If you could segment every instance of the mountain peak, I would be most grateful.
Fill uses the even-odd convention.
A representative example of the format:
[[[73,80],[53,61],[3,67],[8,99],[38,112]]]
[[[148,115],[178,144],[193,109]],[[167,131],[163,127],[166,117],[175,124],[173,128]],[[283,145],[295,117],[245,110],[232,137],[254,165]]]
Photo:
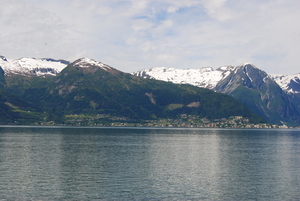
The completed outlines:
[[[236,69],[242,69],[247,70],[249,68],[258,70],[262,70],[258,68],[252,63],[246,62],[244,63],[243,63],[236,67]]]
[[[88,58],[81,58],[79,59],[75,61],[74,61],[73,65],[77,67],[85,68],[94,67],[98,67],[102,69],[108,71],[106,70],[110,70],[113,68],[101,62],[99,62],[95,60]]]
[[[237,67],[231,66],[233,65],[229,65],[227,66],[222,66],[216,69],[218,71],[230,71],[236,68]]]
[[[47,58],[38,59],[34,58],[28,58],[24,57],[19,59],[12,60],[7,58],[3,56],[0,56],[0,66],[4,71],[6,75],[17,74],[17,75],[32,76],[54,76],[56,75],[69,64],[69,62],[64,60],[58,60]]]
[[[300,94],[300,72],[299,74],[289,75],[283,75],[271,74],[272,79],[277,82],[278,85],[284,90],[288,93],[291,94]]]
[[[254,64],[249,62],[245,62],[241,64],[241,66],[245,66],[249,65],[254,66]]]

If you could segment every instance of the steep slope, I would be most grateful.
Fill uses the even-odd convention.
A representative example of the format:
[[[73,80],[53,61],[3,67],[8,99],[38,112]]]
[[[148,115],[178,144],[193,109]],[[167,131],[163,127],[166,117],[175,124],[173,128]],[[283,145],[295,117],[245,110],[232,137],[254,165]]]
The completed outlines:
[[[5,73],[1,67],[0,68],[0,89],[4,89],[6,85],[5,82],[5,76],[4,75]]]
[[[69,64],[69,62],[64,60],[56,60],[48,58],[37,59],[33,58],[23,58],[14,60],[8,59],[3,56],[0,56],[0,66],[4,71],[7,76],[13,75],[34,76],[54,76],[56,75],[64,68]]]
[[[297,109],[298,113],[300,113],[300,74],[290,75],[276,75],[272,74],[271,76],[284,91],[285,91],[289,98],[295,105]]]
[[[290,94],[299,94],[300,92],[300,74],[290,75],[280,75],[272,74],[270,75],[283,90]]]
[[[47,116],[47,114],[43,113],[43,112],[33,105],[28,103],[28,102],[22,100],[17,96],[12,94],[6,90],[6,82],[4,74],[4,72],[0,66],[0,125],[3,124],[39,124],[39,123],[44,121]]]
[[[260,115],[266,119],[271,123],[280,124],[281,122],[292,125],[299,125],[300,120],[300,116],[295,106],[284,92],[272,78],[268,74],[252,65],[253,64],[246,64],[239,66],[233,71],[224,79],[219,82],[215,88],[215,91],[227,94],[239,100],[246,105],[253,111]]]
[[[189,85],[181,85],[155,80],[146,79],[122,72],[102,63],[89,59],[84,58],[77,60],[66,67],[56,77],[46,78],[36,77],[29,80],[26,89],[20,90],[17,85],[10,84],[9,89],[13,92],[18,92],[23,99],[29,102],[33,103],[47,111],[54,113],[58,116],[62,116],[70,114],[106,114],[135,119],[175,118],[182,114],[190,114],[197,115],[211,119],[220,118],[226,118],[230,116],[240,116],[249,117],[252,122],[263,122],[264,120],[252,112],[242,104],[229,96],[214,92],[210,90]]]
[[[46,114],[41,111],[33,105],[26,102],[20,99],[16,96],[3,89],[0,89],[0,124],[38,124],[44,121],[47,116]]]

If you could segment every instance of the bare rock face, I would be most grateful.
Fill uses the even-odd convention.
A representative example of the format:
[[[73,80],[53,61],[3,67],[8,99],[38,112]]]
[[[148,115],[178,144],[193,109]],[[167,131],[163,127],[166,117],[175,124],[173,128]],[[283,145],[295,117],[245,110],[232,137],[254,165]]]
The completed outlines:
[[[300,115],[296,107],[281,87],[265,72],[257,68],[251,64],[248,64],[239,66],[233,71],[224,79],[219,82],[215,88],[215,91],[218,92],[227,94],[239,100],[251,109],[268,120],[270,122],[275,124],[284,123],[290,123],[294,125],[298,124],[300,121]]]

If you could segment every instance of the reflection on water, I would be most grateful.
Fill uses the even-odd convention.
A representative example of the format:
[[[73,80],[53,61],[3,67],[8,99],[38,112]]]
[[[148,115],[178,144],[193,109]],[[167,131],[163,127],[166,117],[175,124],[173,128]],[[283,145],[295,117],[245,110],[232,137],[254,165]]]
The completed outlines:
[[[244,130],[200,129],[172,129],[94,128],[46,127],[0,127],[0,199],[41,199],[45,200],[52,199],[162,199],[189,200],[189,199],[224,200],[300,200],[300,177],[300,136],[299,130]]]

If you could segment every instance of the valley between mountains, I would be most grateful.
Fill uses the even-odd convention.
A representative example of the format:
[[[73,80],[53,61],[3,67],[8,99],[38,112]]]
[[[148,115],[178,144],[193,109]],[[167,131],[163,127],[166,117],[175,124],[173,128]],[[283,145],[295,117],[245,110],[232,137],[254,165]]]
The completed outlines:
[[[70,63],[64,60],[25,58],[13,60],[0,56],[0,124],[29,125],[72,125],[107,126],[165,126],[188,127],[256,127],[261,124],[267,127],[271,125],[296,127],[300,125],[300,87],[299,74],[290,76],[286,75],[270,75],[250,63],[246,63],[239,66],[224,66],[214,70],[211,66],[198,69],[179,69],[160,67],[151,68],[131,73],[125,73],[103,63],[87,58],[82,58]]]

